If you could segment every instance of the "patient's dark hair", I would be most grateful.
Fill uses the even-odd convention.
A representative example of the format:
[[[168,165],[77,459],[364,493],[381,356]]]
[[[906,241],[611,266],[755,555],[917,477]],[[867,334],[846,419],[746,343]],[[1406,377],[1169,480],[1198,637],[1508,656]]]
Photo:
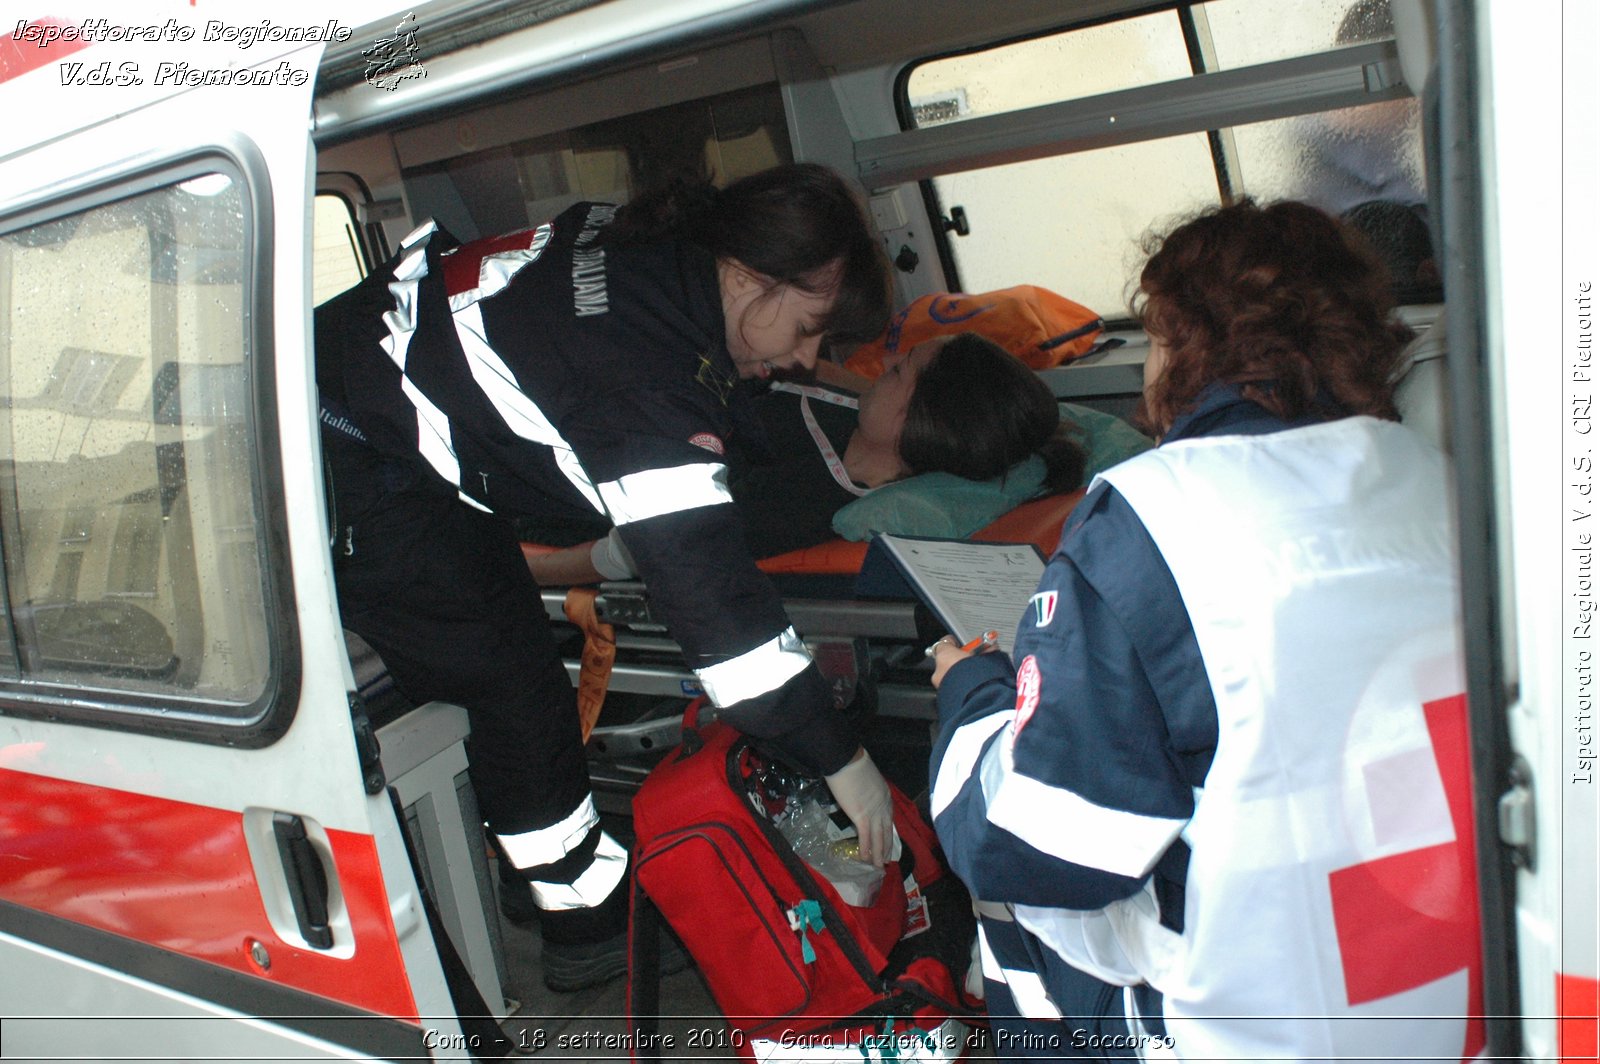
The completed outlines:
[[[645,192],[620,209],[601,239],[611,246],[684,238],[704,248],[718,259],[733,259],[781,284],[789,284],[808,292],[821,292],[838,282],[838,297],[822,326],[829,342],[866,342],[881,334],[890,317],[890,285],[886,259],[856,195],[837,173],[816,164],[790,164],[758,172],[719,189],[706,180],[680,179]]]
[[[1053,492],[1072,490],[1082,482],[1086,461],[1085,451],[1073,438],[1080,432],[1072,422],[1063,419],[1052,391],[1031,369],[1000,346],[976,333],[962,333],[945,343],[917,376],[899,443],[900,456],[913,473],[944,471],[975,480],[993,479],[1036,452],[1046,461],[1046,490]]]

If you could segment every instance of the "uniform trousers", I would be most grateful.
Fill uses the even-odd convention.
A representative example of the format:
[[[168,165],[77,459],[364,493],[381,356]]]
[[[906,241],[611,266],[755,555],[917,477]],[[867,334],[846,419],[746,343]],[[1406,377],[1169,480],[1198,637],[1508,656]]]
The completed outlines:
[[[416,704],[437,700],[464,706],[472,729],[466,743],[469,776],[484,818],[494,835],[514,835],[558,823],[588,799],[590,787],[572,683],[559,655],[538,588],[527,568],[511,522],[463,503],[448,485],[413,464],[383,456],[361,443],[325,428],[324,453],[331,480],[334,565],[343,625],[365,639],[383,660],[403,695]],[[607,937],[625,928],[626,876],[600,905],[543,914],[546,940],[584,941]],[[598,827],[559,861],[518,871],[530,880],[569,884],[591,865],[601,833]]]

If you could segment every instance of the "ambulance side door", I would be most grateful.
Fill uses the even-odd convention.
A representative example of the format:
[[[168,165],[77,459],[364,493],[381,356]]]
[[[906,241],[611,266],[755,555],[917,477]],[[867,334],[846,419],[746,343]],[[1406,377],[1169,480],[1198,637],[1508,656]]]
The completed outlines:
[[[68,49],[52,62],[0,66],[0,92],[14,121],[0,139],[0,475],[0,986],[7,1053],[96,1058],[415,1056],[463,1042],[375,749],[356,740],[319,478],[310,347],[308,114],[320,45],[121,46],[103,42]],[[261,71],[261,81],[192,87],[154,84],[157,63],[184,60],[195,70]],[[146,80],[115,96],[62,72],[69,60],[78,72],[138,70]],[[162,5],[198,29],[207,14]]]

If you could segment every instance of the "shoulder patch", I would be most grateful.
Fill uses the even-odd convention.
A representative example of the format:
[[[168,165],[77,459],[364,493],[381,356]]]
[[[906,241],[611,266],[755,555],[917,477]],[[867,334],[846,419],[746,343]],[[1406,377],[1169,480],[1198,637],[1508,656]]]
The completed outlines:
[[[1013,736],[1018,735],[1036,710],[1041,696],[1041,675],[1036,657],[1028,654],[1019,667],[1016,680],[1017,697],[1012,728]]]
[[[714,434],[707,432],[700,432],[691,436],[688,441],[693,445],[714,453],[720,456],[725,454],[725,448],[722,440]]]
[[[1036,628],[1048,627],[1053,619],[1059,599],[1059,592],[1055,590],[1050,590],[1037,593],[1030,598],[1029,608],[1034,618]]]

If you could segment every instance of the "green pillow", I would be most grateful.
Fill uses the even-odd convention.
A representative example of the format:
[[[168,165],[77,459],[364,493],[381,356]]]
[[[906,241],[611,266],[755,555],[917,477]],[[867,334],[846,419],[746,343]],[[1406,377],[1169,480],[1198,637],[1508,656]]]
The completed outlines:
[[[1088,452],[1084,477],[1085,485],[1098,474],[1125,460],[1154,447],[1154,442],[1119,417],[1077,404],[1059,403],[1062,415],[1074,422],[1085,431],[1080,441]]]
[[[878,533],[964,539],[1037,494],[1043,486],[1045,467],[1039,456],[1031,456],[998,478],[980,483],[943,472],[923,474],[887,484],[837,510],[831,524],[836,533],[847,540],[866,541]],[[1088,452],[1085,484],[1100,472],[1153,446],[1153,442],[1116,416],[1074,404],[1061,403],[1061,412],[1085,430],[1080,441]]]
[[[987,481],[973,481],[945,472],[922,474],[882,486],[836,511],[832,521],[833,530],[847,540],[867,541],[876,533],[883,533],[944,538],[964,538],[1036,494],[1043,485],[1045,470],[1044,461],[1035,454],[1012,468],[1002,477]]]

